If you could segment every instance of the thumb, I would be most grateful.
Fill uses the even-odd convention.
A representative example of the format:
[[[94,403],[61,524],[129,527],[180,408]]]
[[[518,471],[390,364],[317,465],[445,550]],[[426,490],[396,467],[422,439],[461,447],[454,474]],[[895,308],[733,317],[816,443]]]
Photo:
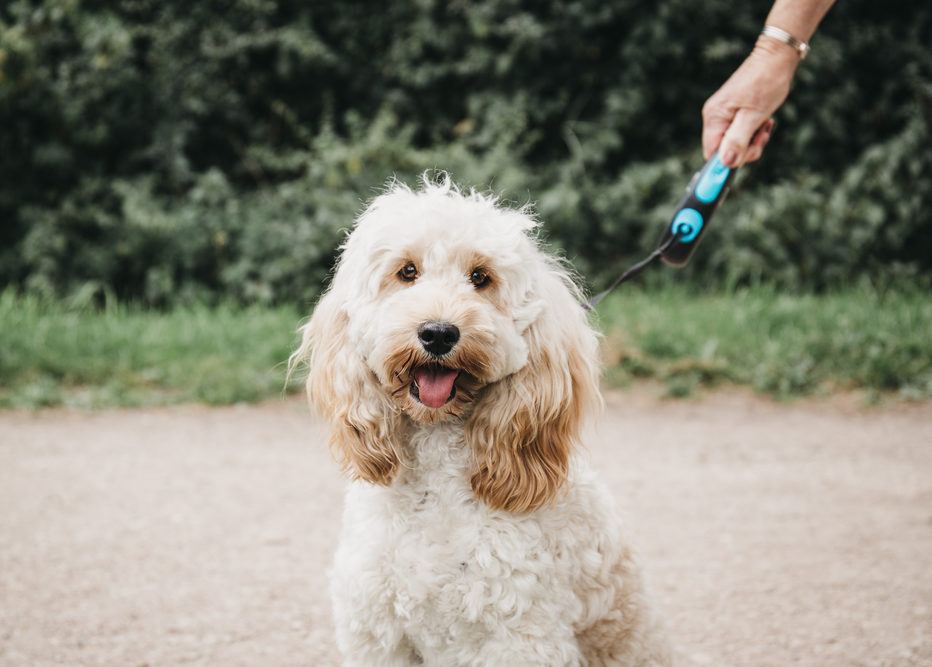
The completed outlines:
[[[720,146],[722,139],[732,120],[732,117],[716,116],[710,116],[704,119],[702,134],[702,143],[704,159],[709,159]]]

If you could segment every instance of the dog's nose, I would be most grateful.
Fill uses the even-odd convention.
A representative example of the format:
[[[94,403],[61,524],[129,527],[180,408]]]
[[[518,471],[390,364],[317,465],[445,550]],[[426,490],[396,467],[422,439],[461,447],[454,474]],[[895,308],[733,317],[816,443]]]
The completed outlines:
[[[450,323],[433,321],[422,324],[418,329],[418,338],[425,350],[435,356],[442,356],[451,351],[458,341],[460,336],[459,329],[454,325]]]

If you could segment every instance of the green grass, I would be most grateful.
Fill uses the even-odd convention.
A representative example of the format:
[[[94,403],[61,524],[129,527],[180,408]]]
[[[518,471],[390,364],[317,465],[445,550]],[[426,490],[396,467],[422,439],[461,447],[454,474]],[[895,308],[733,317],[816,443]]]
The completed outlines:
[[[255,401],[282,394],[285,384],[287,358],[297,343],[296,329],[302,316],[296,309],[228,306],[179,308],[168,312],[154,312],[123,306],[107,309],[73,308],[32,297],[17,296],[8,291],[0,295],[0,407],[31,408],[61,405],[84,407],[128,406],[191,402],[218,404]]]
[[[699,387],[726,383],[749,385],[757,391],[781,397],[830,394],[838,391],[865,390],[871,398],[895,394],[903,398],[920,399],[932,397],[932,297],[918,290],[884,293],[867,287],[826,295],[792,295],[762,288],[725,294],[694,296],[684,291],[668,289],[661,292],[619,291],[599,307],[600,324],[605,332],[609,378],[621,385],[641,376],[666,380],[669,395],[688,395]]]
[[[607,378],[621,386],[645,377],[665,381],[669,395],[685,397],[706,386],[737,384],[780,397],[830,394],[837,391],[862,390],[870,397],[932,398],[932,298],[918,290],[883,293],[866,287],[824,296],[790,295],[765,288],[702,296],[669,287],[655,292],[624,287],[599,305],[597,319],[606,336]],[[0,295],[0,407],[29,408],[63,405],[81,407],[134,406],[196,401],[212,404],[258,401],[298,389],[300,376],[286,386],[286,360],[297,343],[296,328],[306,313],[287,307],[192,306],[159,313],[121,305],[103,310],[69,306],[7,291]]]

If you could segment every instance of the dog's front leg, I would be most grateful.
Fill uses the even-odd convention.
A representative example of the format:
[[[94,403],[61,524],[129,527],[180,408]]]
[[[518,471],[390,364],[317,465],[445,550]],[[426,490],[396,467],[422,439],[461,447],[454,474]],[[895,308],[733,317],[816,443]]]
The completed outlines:
[[[397,611],[397,595],[392,556],[395,550],[391,521],[384,513],[390,501],[383,497],[387,489],[354,481],[347,490],[340,538],[333,565],[329,572],[336,642],[346,666],[385,667],[408,667],[422,662],[405,632],[404,620]]]
[[[357,569],[360,553],[353,554],[341,547],[337,552],[335,564],[331,572],[331,589],[336,641],[346,666],[387,667],[405,667],[422,663],[410,641],[405,635],[403,623],[394,611],[394,593],[385,577],[380,578],[375,572]]]

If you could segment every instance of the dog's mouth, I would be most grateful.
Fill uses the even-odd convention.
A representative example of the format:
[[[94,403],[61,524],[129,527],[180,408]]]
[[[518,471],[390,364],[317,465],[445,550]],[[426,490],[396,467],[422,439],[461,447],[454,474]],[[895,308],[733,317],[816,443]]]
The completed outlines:
[[[411,395],[425,406],[431,408],[440,408],[453,399],[456,393],[455,381],[459,375],[459,370],[432,364],[418,367],[414,371],[414,380],[411,384],[410,389]]]

